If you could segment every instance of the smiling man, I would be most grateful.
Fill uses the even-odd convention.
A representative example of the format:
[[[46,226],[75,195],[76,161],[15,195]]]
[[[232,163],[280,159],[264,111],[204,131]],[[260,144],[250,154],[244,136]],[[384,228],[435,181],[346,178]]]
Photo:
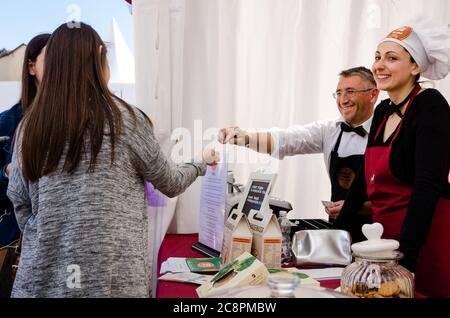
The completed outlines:
[[[363,66],[341,71],[336,91],[333,94],[342,117],[330,120],[321,120],[302,126],[293,126],[286,129],[272,128],[267,132],[249,133],[237,127],[224,128],[219,130],[218,141],[222,143],[228,143],[245,146],[259,152],[270,154],[275,157],[282,159],[286,156],[323,153],[326,166],[330,177],[332,194],[331,200],[335,203],[326,209],[331,221],[335,219],[341,210],[345,197],[363,161],[375,104],[379,93],[371,71]]]

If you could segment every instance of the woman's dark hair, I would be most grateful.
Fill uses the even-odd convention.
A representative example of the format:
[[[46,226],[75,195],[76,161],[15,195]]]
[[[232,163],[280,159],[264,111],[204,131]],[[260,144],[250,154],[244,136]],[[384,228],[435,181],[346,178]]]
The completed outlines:
[[[30,62],[34,63],[46,45],[51,35],[52,34],[40,34],[31,39],[26,48],[24,57],[22,73],[21,103],[22,107],[22,112],[25,113],[33,101],[37,93],[36,78],[35,76],[29,73],[29,66]]]
[[[23,136],[22,145],[23,173],[25,178],[32,182],[56,170],[61,157],[65,152],[65,159],[62,170],[70,174],[74,172],[83,156],[88,152],[90,160],[89,172],[95,168],[97,156],[101,148],[104,135],[109,137],[112,149],[111,154],[111,164],[114,160],[115,142],[123,127],[122,115],[117,103],[121,103],[132,115],[135,121],[135,114],[131,106],[111,93],[107,86],[107,82],[104,76],[104,70],[107,65],[105,45],[95,30],[87,24],[80,23],[78,28],[65,23],[56,29],[47,43],[44,72],[42,82],[32,106],[25,115],[21,135]]]

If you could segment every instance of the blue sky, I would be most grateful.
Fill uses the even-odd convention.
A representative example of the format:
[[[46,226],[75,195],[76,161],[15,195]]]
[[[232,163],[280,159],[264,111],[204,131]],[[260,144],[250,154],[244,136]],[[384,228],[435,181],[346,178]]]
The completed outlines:
[[[69,18],[79,14],[81,21],[85,22],[94,27],[99,34],[103,37],[109,28],[113,17],[115,18],[130,49],[134,52],[133,43],[133,25],[132,16],[128,8],[128,4],[123,0],[0,0],[0,49],[5,48],[11,50],[23,43],[27,43],[34,36],[41,33],[50,33]]]

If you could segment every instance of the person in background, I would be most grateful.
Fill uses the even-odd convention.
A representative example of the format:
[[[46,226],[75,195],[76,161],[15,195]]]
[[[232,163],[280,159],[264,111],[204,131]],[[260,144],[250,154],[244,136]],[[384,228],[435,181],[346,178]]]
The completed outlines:
[[[11,297],[149,297],[151,282],[148,249],[148,216],[144,185],[144,180],[151,182],[153,186],[167,196],[173,197],[183,192],[197,177],[205,174],[207,164],[215,164],[218,154],[205,150],[200,160],[176,166],[165,157],[155,137],[151,121],[143,113],[112,94],[108,89],[109,71],[105,45],[95,30],[87,24],[80,23],[79,27],[63,24],[54,31],[47,45],[44,74],[40,89],[31,109],[27,111],[16,136],[8,194],[13,203],[19,226],[23,232],[22,254]]]
[[[6,195],[9,179],[8,177],[11,169],[10,163],[12,156],[12,140],[17,127],[23,115],[30,107],[35,97],[43,75],[43,70],[45,51],[45,46],[51,34],[41,34],[31,39],[26,48],[23,63],[21,87],[21,97],[19,102],[11,108],[5,111],[0,114],[0,135],[2,139],[0,146],[0,165],[1,169],[0,176],[0,247],[8,245],[15,241],[19,238],[20,232],[13,210],[12,204]]]
[[[421,76],[433,80],[443,79],[450,72],[450,37],[447,26],[438,26],[426,18],[418,19],[411,24],[393,31],[378,45],[372,69],[379,89],[388,92],[389,99],[382,101],[375,112],[366,153],[363,173],[359,174],[351,189],[336,223],[339,228],[348,229],[354,215],[368,199],[372,203],[372,220],[381,223],[384,228],[383,238],[400,240],[400,250],[405,256],[399,263],[416,274],[416,290],[432,297],[449,297],[450,288],[450,185],[447,177],[450,165],[450,111],[448,101],[435,89],[423,89],[418,81]]]
[[[259,152],[267,153],[280,159],[294,155],[323,153],[325,163],[331,182],[331,200],[335,203],[326,209],[331,221],[335,219],[342,207],[346,195],[363,161],[374,108],[379,93],[371,71],[364,67],[355,67],[341,72],[334,97],[341,117],[336,119],[318,121],[302,126],[293,126],[286,129],[272,128],[269,132],[249,133],[237,127],[223,128],[219,130],[218,141],[222,143],[229,143],[248,147]],[[370,221],[370,209],[364,209],[365,214],[360,215],[358,224]]]

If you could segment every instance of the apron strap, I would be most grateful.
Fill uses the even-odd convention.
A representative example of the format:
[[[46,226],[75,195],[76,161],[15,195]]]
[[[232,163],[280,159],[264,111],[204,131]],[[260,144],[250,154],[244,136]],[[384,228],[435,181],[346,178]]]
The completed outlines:
[[[338,138],[333,150],[333,152],[336,152],[337,154],[340,144],[343,134],[344,131],[343,131],[341,127],[341,131]]]
[[[405,115],[406,115],[408,111],[410,106],[415,98],[419,93],[422,89],[420,85],[416,85],[414,89],[411,97],[408,103],[407,104],[405,111]],[[382,122],[378,129],[378,130],[375,136],[374,141],[378,138],[388,119],[388,116],[385,114]],[[404,121],[403,122],[404,117],[402,117],[400,122],[397,128],[396,129],[394,136],[392,140],[393,141],[396,139],[400,131]]]
[[[406,107],[405,111],[405,115],[406,115],[412,103],[421,90],[421,89],[420,85],[416,85],[414,89],[413,93]],[[397,137],[400,131],[404,121],[403,118],[405,117],[403,117],[399,125],[398,129],[397,129],[393,138],[392,141],[396,140]]]

